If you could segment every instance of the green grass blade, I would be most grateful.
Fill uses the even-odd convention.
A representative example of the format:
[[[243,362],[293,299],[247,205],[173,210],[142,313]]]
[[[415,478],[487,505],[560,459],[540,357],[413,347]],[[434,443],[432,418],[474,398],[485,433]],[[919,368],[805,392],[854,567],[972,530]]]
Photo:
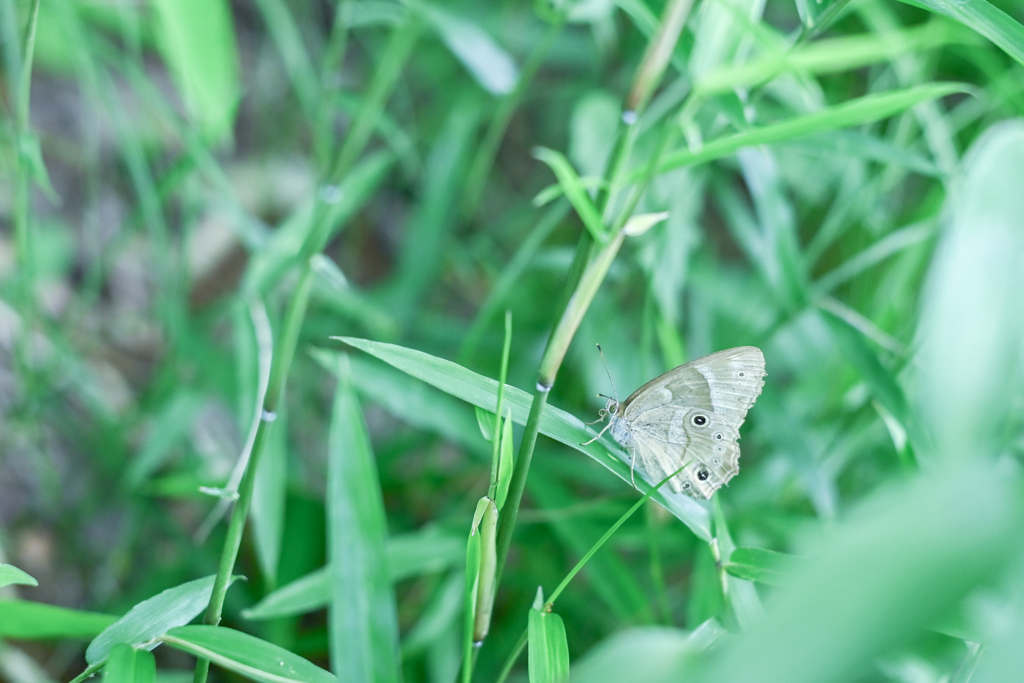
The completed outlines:
[[[1024,507],[1020,477],[1000,472],[983,461],[941,470],[867,499],[837,531],[810,553],[817,558],[795,574],[787,590],[776,598],[762,622],[721,649],[710,666],[692,679],[701,683],[731,680],[777,680],[792,683],[811,683],[826,680],[854,680],[879,655],[916,639],[930,624],[953,609],[966,594],[980,584],[995,580],[1016,556],[1017,540],[1024,531]],[[983,487],[984,496],[962,496],[964,477]],[[683,669],[677,669],[674,676],[659,680],[677,680]]]
[[[908,4],[926,8],[935,12],[952,18],[964,24],[990,40],[1018,62],[1024,65],[1024,26],[991,3],[984,0],[902,0]]]
[[[153,683],[156,678],[156,664],[154,656],[150,651],[137,649],[127,644],[121,643],[114,646],[105,668],[104,681],[111,683]]]
[[[733,550],[724,566],[725,570],[735,577],[761,583],[777,586],[785,586],[799,565],[799,558],[789,554],[758,548],[740,547]]]
[[[254,255],[247,269],[243,287],[250,293],[268,292],[298,259],[317,228],[314,218],[315,199],[311,199],[287,218],[264,247]],[[393,156],[387,152],[378,152],[368,156],[355,166],[340,185],[325,187],[321,191],[327,198],[329,205],[322,220],[326,226],[325,235],[329,238],[335,236],[372,196],[384,180],[394,161]]]
[[[171,629],[160,639],[171,646],[209,660],[227,670],[261,683],[336,683],[336,677],[305,659],[271,643],[230,628],[204,625],[192,625]]]
[[[559,152],[538,146],[532,154],[538,159],[547,164],[557,178],[560,188],[574,208],[586,228],[597,243],[602,244],[607,241],[607,231],[603,223],[600,212],[593,202],[579,176],[567,158]]]
[[[508,94],[515,86],[519,78],[518,70],[511,56],[480,27],[463,16],[450,13],[432,5],[424,3],[420,6],[424,16],[431,24],[450,51],[461,62],[481,86],[494,95]]]
[[[695,654],[703,651],[728,633],[715,620],[708,620],[691,632],[671,628],[650,626],[629,628],[611,635],[573,663],[573,680],[585,683],[620,683],[624,681],[655,681],[680,680],[674,672],[687,660]]]
[[[397,582],[406,579],[451,570],[464,560],[464,543],[459,537],[431,526],[419,531],[393,536],[388,539],[386,551],[390,581]],[[330,601],[331,576],[329,567],[323,567],[309,573],[266,595],[255,606],[243,611],[242,616],[248,619],[261,620],[308,613],[326,606]]]
[[[153,24],[157,32],[164,59],[174,77],[192,116],[207,138],[216,141],[230,139],[236,110],[241,93],[235,36],[229,4],[224,0],[157,0],[154,5],[158,18]]]
[[[286,3],[281,0],[257,0],[256,4],[263,16],[264,22],[279,52],[299,104],[308,119],[314,120],[320,84],[304,39]]]
[[[1006,440],[1006,424],[1017,416],[1024,376],[1024,268],[1024,234],[1019,223],[1024,212],[1024,196],[1016,180],[1024,176],[1024,124],[1018,119],[995,126],[980,137],[965,157],[962,183],[947,205],[951,219],[939,242],[923,297],[920,330],[921,347],[916,363],[921,373],[917,388],[922,415],[942,456],[973,460]]]
[[[400,346],[347,337],[334,338],[368,353],[403,371],[469,403],[489,411],[495,410],[498,387],[496,381],[473,372],[452,362]],[[613,472],[625,482],[631,482],[629,460],[622,451],[600,440],[586,446],[580,445],[594,436],[579,419],[554,407],[546,406],[540,422],[540,432],[584,453]],[[707,508],[687,496],[661,490],[653,497],[705,540],[710,540],[710,515]],[[506,385],[506,401],[512,411],[513,420],[521,425],[526,422],[532,399],[525,391]],[[636,476],[636,482],[641,492],[649,491],[651,485],[641,476]],[[477,431],[474,425],[469,431]]]
[[[481,111],[479,104],[473,98],[465,97],[456,101],[449,112],[426,161],[421,199],[407,225],[398,260],[397,271],[391,281],[399,318],[405,318],[416,311],[423,294],[431,290],[449,252],[452,232],[457,224],[461,191]]]
[[[503,421],[498,458],[497,482],[495,496],[495,502],[499,510],[503,507],[508,493],[514,462],[512,419],[510,411],[506,411],[506,417]]]
[[[38,602],[15,600],[0,600],[0,637],[24,640],[70,638],[93,638],[117,620],[116,616],[64,608]]]
[[[561,683],[569,679],[569,657],[565,626],[560,616],[553,612],[545,612],[531,607],[528,620],[528,649],[529,679],[530,683]]]
[[[461,445],[474,455],[482,459],[490,456],[490,446],[479,437],[479,430],[473,416],[468,414],[463,403],[427,384],[410,384],[407,379],[408,375],[374,358],[356,355],[349,359],[353,382],[363,399],[382,407],[411,426],[439,435]],[[310,354],[319,365],[332,373],[337,373],[338,369],[335,353],[321,349],[311,349]]]
[[[33,577],[22,570],[12,565],[0,563],[0,587],[15,584],[37,586],[38,582]]]
[[[125,615],[110,625],[91,642],[86,652],[86,660],[90,665],[98,663],[107,658],[114,645],[121,643],[132,645],[145,642],[164,633],[171,628],[187,624],[207,607],[212,593],[214,577],[208,576],[166,590],[155,596],[137,604]]]
[[[385,547],[387,528],[383,501],[374,456],[361,409],[351,384],[348,367],[340,369],[333,410],[328,449],[328,546],[333,575],[331,582],[330,629],[332,667],[343,680],[373,680],[383,683],[399,680],[398,631],[394,596],[386,564]]]

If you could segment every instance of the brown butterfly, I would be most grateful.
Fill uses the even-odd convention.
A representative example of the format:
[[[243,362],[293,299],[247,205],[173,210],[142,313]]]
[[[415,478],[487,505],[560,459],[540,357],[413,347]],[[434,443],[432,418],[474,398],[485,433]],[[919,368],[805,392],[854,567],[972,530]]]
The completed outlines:
[[[697,499],[709,499],[714,492],[739,472],[739,429],[764,386],[765,360],[759,348],[746,346],[724,350],[686,363],[650,381],[621,402],[611,397],[599,419],[609,416],[609,422],[594,440],[609,429],[613,438],[627,449],[631,457],[631,474],[639,459],[639,467],[655,483],[682,468],[668,483],[674,491],[685,493]]]

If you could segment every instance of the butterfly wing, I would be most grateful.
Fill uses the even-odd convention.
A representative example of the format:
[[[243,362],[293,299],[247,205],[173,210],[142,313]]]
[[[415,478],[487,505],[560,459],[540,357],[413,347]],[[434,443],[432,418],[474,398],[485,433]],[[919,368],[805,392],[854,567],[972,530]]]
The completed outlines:
[[[668,483],[673,490],[706,499],[738,472],[739,446],[739,429],[764,384],[765,364],[762,352],[754,347],[737,347],[700,358],[678,367],[651,381],[636,391],[624,402],[621,415],[622,427],[630,436],[629,450],[652,480],[659,481],[686,463],[685,468]]]

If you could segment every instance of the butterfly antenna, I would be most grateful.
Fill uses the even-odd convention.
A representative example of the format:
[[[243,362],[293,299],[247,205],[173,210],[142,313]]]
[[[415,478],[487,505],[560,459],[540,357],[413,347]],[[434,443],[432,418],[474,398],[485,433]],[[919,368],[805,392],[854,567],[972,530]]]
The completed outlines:
[[[601,347],[600,344],[596,344],[597,348],[601,357],[603,364],[606,370],[606,374],[608,375],[609,381],[613,390],[613,396],[617,406],[619,402],[617,398],[617,394],[612,376]]]

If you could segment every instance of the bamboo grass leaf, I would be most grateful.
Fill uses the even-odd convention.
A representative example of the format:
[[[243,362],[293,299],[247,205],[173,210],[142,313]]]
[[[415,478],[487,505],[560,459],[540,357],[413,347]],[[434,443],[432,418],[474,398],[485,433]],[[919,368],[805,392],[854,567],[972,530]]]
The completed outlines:
[[[176,648],[207,659],[225,669],[260,683],[336,683],[336,677],[305,659],[281,647],[245,633],[224,627],[200,625],[173,628],[160,640]]]
[[[156,664],[154,656],[150,651],[143,649],[137,649],[127,644],[121,643],[114,646],[108,659],[104,675],[104,681],[111,683],[153,683],[156,678]]]
[[[79,610],[74,610],[37,602],[22,600],[0,600],[0,637],[21,640],[72,638],[93,638],[119,619],[116,616]]]
[[[228,3],[221,0],[157,0],[153,5],[160,19],[154,22],[163,57],[175,79],[191,114],[208,139],[215,141],[229,139],[241,91],[235,34]]]
[[[490,411],[495,409],[498,387],[496,381],[480,375],[454,363],[414,350],[395,345],[348,337],[333,337],[338,340],[371,354],[406,373],[474,405]],[[629,460],[620,449],[600,440],[586,446],[579,445],[594,436],[578,418],[551,406],[547,406],[541,418],[540,432],[564,444],[583,452],[627,482],[631,482]],[[662,490],[655,494],[654,498],[687,525],[699,538],[710,540],[710,513],[705,506],[684,495]],[[505,399],[512,411],[513,421],[525,425],[531,402],[531,395],[512,386],[506,386]],[[641,477],[635,477],[641,492],[646,492],[651,486]]]
[[[1024,64],[1024,26],[990,2],[983,0],[902,0],[903,2],[925,8],[957,20],[993,42],[1019,63]]]
[[[108,657],[115,644],[122,643],[133,645],[147,642],[174,627],[187,624],[207,607],[212,593],[214,577],[208,576],[166,590],[155,596],[137,604],[125,615],[110,625],[91,642],[86,651],[86,660],[90,665],[99,663]],[[153,642],[147,646],[150,650],[159,643]]]
[[[328,448],[328,547],[332,573],[330,610],[332,666],[343,680],[373,680],[385,683],[399,680],[398,629],[394,595],[386,562],[385,548],[387,529],[383,500],[374,457],[362,412],[352,387],[346,357],[339,357],[338,384],[335,397]]]
[[[389,537],[386,550],[390,581],[396,582],[413,577],[439,573],[450,569],[462,562],[465,548],[461,538],[433,527],[428,527],[423,530]],[[323,608],[330,600],[331,576],[330,567],[322,567],[299,578],[266,595],[254,606],[242,612],[243,617],[254,620],[262,620],[285,616],[304,614]]]
[[[529,683],[562,683],[569,679],[569,658],[565,627],[561,617],[556,613],[542,610],[543,600],[538,588],[538,599],[530,610],[528,620],[528,629]]]

